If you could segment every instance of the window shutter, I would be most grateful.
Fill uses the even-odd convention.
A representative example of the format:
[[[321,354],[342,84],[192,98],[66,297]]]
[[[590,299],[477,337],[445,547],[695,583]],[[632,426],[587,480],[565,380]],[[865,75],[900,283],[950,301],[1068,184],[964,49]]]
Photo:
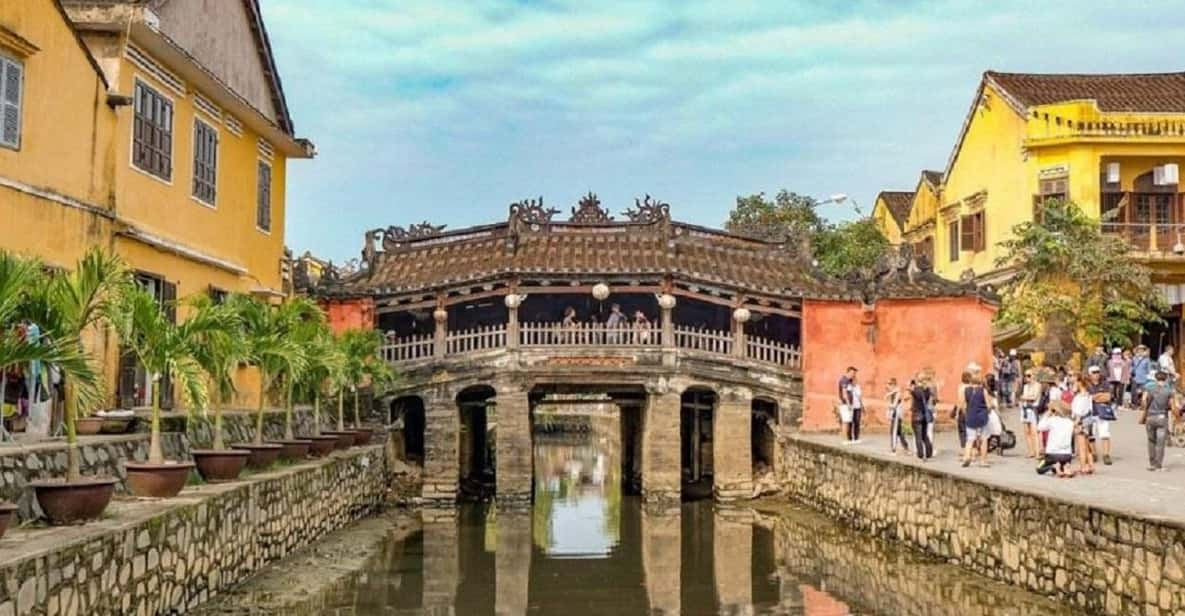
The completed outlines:
[[[120,408],[131,409],[136,405],[136,384],[137,360],[134,354],[124,348],[120,353],[119,364],[119,372],[118,393]]]
[[[23,68],[20,64],[0,57],[0,72],[3,78],[0,87],[2,94],[0,98],[0,143],[16,148],[20,145],[21,100],[23,80]]]
[[[962,250],[975,250],[975,225],[974,216],[963,216],[960,220],[960,245]]]
[[[986,211],[981,211],[972,216],[975,222],[974,228],[975,241],[973,250],[977,252],[986,250]]]

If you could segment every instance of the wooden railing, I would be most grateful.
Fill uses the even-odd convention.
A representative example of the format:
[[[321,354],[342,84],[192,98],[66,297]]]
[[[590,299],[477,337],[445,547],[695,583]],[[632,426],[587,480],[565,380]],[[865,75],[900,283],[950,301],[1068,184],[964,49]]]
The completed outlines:
[[[1104,222],[1102,226],[1102,232],[1120,237],[1126,241],[1132,249],[1139,252],[1172,254],[1185,257],[1185,224],[1124,223]]]
[[[672,326],[673,336],[668,345],[664,344],[661,327],[641,328],[630,327],[610,329],[598,324],[576,324],[568,326],[555,323],[524,323],[518,326],[517,346],[524,348],[669,348],[729,356],[796,369],[802,368],[802,354],[799,348],[791,344],[750,336],[740,337],[742,353],[738,353],[738,337],[731,332],[677,325]],[[447,332],[440,343],[433,334],[416,336],[384,345],[380,350],[380,358],[391,363],[426,361],[435,357],[460,355],[508,348],[512,328],[503,324]],[[437,344],[444,344],[438,354]]]
[[[525,323],[520,326],[520,346],[526,347],[623,346],[657,347],[662,345],[661,330],[649,327],[640,327],[608,328],[599,324],[575,324],[567,326],[555,323]]]

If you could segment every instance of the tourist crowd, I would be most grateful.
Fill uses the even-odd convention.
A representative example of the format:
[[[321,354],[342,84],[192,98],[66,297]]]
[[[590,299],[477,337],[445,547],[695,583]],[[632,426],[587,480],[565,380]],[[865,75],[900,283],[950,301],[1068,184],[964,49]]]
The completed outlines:
[[[1071,366],[1041,367],[1019,357],[1015,350],[1006,353],[997,349],[992,366],[967,365],[947,412],[956,426],[962,466],[989,466],[989,452],[1003,452],[1016,446],[1018,438],[1005,427],[1004,416],[1018,418],[1027,458],[1033,459],[1038,473],[1064,478],[1095,473],[1095,463],[1113,464],[1112,425],[1122,413],[1139,413],[1139,422],[1146,427],[1149,471],[1163,471],[1164,454],[1174,422],[1185,421],[1185,412],[1177,388],[1180,383],[1171,346],[1154,359],[1145,345],[1130,349],[1097,347],[1079,371]],[[894,377],[887,381],[886,396],[890,451],[910,455],[912,433],[913,453],[926,462],[934,457],[934,429],[939,400],[939,388],[933,372],[923,371],[916,374],[904,388]],[[838,382],[838,412],[847,444],[859,443],[865,405],[856,367],[849,367]]]

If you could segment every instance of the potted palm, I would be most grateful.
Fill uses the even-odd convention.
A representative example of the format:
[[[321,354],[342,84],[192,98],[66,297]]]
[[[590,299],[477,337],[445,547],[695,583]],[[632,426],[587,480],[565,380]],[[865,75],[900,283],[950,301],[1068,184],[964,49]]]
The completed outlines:
[[[7,286],[15,284],[16,293],[26,288],[25,316],[40,326],[51,346],[42,350],[68,354],[69,361],[57,363],[65,377],[63,383],[65,398],[64,413],[67,447],[67,465],[65,478],[37,481],[31,484],[40,507],[52,524],[66,524],[86,521],[99,517],[109,504],[117,479],[113,477],[82,476],[78,438],[83,413],[96,407],[102,400],[100,378],[91,366],[91,356],[84,337],[106,335],[98,327],[104,323],[109,307],[132,286],[132,277],[121,259],[93,248],[79,260],[72,272],[42,276],[40,264],[0,254],[4,282],[0,284],[0,306],[11,300],[15,291]],[[0,321],[7,332],[11,326],[11,314],[0,308]],[[87,433],[96,433],[104,420],[93,417]]]
[[[310,439],[296,436],[293,424],[294,408],[294,398],[297,386],[309,366],[311,343],[326,327],[324,314],[317,304],[306,298],[296,298],[287,302],[276,310],[275,315],[278,330],[291,339],[296,344],[296,351],[291,360],[278,363],[278,378],[282,385],[285,397],[285,429],[284,438],[278,441],[283,447],[281,456],[287,459],[299,459],[308,455],[314,442]]]
[[[343,335],[343,344],[346,348],[347,362],[347,371],[353,398],[353,414],[352,429],[359,435],[355,440],[355,445],[362,445],[369,442],[373,434],[373,429],[363,426],[361,421],[359,397],[361,388],[367,383],[375,393],[379,388],[393,379],[393,372],[389,365],[379,359],[378,353],[383,341],[381,334],[374,330],[353,330]]]
[[[327,328],[322,327],[315,331],[313,337],[307,341],[306,346],[308,350],[308,363],[300,381],[301,388],[312,402],[313,408],[313,434],[309,437],[312,455],[320,457],[326,455],[335,449],[339,440],[337,436],[323,433],[321,404],[326,384],[336,382],[340,373],[344,370],[344,358],[335,344],[333,337]]]
[[[354,355],[358,346],[355,340],[355,330],[347,331],[335,338],[334,344],[341,356],[342,364],[331,380],[331,385],[336,394],[337,402],[336,429],[322,432],[327,434],[339,437],[338,449],[343,449],[354,445],[359,436],[358,432],[354,430],[347,430],[345,424],[345,391],[354,385],[359,363]]]
[[[245,466],[250,453],[246,450],[227,448],[224,442],[223,427],[223,414],[225,405],[235,393],[234,375],[240,363],[248,359],[246,346],[237,332],[241,330],[241,322],[237,309],[240,304],[236,302],[217,303],[207,295],[198,295],[190,302],[192,310],[197,314],[212,312],[221,312],[225,314],[206,317],[224,320],[230,328],[208,329],[199,333],[193,342],[194,357],[202,367],[207,377],[209,397],[214,416],[210,449],[192,449],[191,454],[198,471],[206,482],[223,482],[237,479]]]
[[[175,324],[155,297],[143,289],[137,288],[124,293],[120,301],[113,303],[111,320],[122,342],[137,358],[152,380],[151,429],[148,461],[144,463],[125,463],[128,488],[134,495],[165,498],[176,496],[184,486],[194,462],[165,460],[161,440],[161,406],[163,390],[159,383],[167,375],[182,392],[187,409],[194,412],[204,408],[208,399],[202,367],[195,357],[196,341],[216,330],[231,330],[235,324],[224,311],[195,311],[182,324]]]

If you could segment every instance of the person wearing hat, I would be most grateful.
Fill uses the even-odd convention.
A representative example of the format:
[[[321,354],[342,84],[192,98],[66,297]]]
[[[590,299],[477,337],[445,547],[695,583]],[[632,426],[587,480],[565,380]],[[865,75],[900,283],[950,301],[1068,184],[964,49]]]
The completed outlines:
[[[1069,406],[1061,400],[1055,400],[1050,403],[1050,410],[1037,426],[1037,430],[1047,435],[1044,457],[1043,462],[1037,469],[1037,473],[1042,475],[1056,469],[1056,476],[1060,478],[1068,478],[1074,476],[1066,469],[1073,457],[1074,421],[1069,418]]]
[[[1108,381],[1111,387],[1112,403],[1117,408],[1123,404],[1125,390],[1131,376],[1131,365],[1129,360],[1124,357],[1121,347],[1114,347],[1106,366]]]

